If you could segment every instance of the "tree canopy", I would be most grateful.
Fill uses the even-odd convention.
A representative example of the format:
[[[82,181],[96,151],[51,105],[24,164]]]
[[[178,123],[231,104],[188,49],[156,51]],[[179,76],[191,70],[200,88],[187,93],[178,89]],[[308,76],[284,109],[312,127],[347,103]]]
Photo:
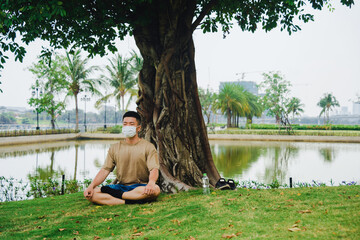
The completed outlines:
[[[158,0],[116,1],[112,0],[44,1],[39,0],[35,1],[23,0],[13,1],[1,0],[0,13],[0,69],[8,57],[4,54],[9,50],[15,54],[15,59],[22,61],[26,51],[21,42],[28,44],[38,38],[48,41],[52,47],[81,47],[92,55],[96,54],[105,55],[107,51],[113,52],[117,50],[115,44],[117,38],[123,39],[128,33],[132,36],[135,26],[150,24],[155,17],[159,22],[163,20],[174,11],[184,12],[188,11],[191,15],[191,30],[194,31],[199,25],[203,32],[215,32],[221,29],[225,35],[229,33],[231,28],[236,24],[244,31],[254,32],[260,27],[267,32],[280,25],[281,29],[291,33],[300,30],[299,21],[306,22],[314,20],[313,15],[306,12],[305,7],[309,5],[315,9],[321,10],[324,6],[329,4],[330,0],[298,0],[290,1],[286,0],[272,1],[263,0],[249,1],[215,0],[190,0],[185,5],[175,1],[170,2]],[[354,0],[341,0],[342,4],[350,7],[354,4]]]

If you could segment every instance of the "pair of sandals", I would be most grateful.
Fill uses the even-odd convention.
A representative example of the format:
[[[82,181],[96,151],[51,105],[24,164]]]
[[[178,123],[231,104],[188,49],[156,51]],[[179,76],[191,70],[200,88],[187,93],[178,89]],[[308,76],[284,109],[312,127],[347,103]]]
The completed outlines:
[[[233,179],[228,179],[227,182],[224,178],[220,178],[216,184],[215,186],[217,189],[224,190],[234,190],[236,189],[236,185]]]

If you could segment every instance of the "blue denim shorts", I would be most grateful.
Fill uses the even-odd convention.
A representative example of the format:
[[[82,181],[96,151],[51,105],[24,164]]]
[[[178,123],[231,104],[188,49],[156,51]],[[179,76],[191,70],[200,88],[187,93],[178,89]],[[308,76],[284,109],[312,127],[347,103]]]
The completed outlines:
[[[116,190],[121,190],[123,192],[127,192],[132,190],[140,186],[146,186],[146,184],[136,184],[130,185],[114,184],[109,184],[111,185],[106,185],[109,187]]]

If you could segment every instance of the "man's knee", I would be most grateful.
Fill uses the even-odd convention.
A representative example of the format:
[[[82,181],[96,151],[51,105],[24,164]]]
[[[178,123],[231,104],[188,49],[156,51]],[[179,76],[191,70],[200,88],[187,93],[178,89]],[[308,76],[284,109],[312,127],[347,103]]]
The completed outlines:
[[[159,186],[157,185],[155,185],[155,194],[154,192],[155,197],[158,197],[160,195],[161,191]]]
[[[95,188],[93,194],[91,198],[85,198],[91,202],[96,203],[97,203],[99,193],[101,193],[101,192],[100,188],[96,187],[98,188]]]

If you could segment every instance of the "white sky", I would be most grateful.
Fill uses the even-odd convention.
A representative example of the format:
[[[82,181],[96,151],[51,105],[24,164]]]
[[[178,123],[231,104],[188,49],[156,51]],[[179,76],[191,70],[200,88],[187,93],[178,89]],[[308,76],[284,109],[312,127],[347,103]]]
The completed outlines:
[[[291,92],[292,96],[298,97],[305,105],[305,116],[317,116],[321,110],[316,104],[324,93],[331,92],[338,100],[341,106],[347,106],[351,113],[353,104],[348,100],[356,98],[356,94],[360,94],[360,4],[358,3],[350,9],[341,5],[336,2],[334,12],[330,12],[326,9],[315,12],[315,21],[301,25],[302,30],[289,36],[287,32],[276,29],[267,33],[261,30],[254,33],[243,32],[235,25],[230,34],[223,40],[221,32],[203,34],[201,30],[197,30],[194,34],[198,86],[204,88],[209,87],[217,92],[220,81],[236,81],[242,77],[236,73],[246,72],[244,80],[258,83],[262,81],[262,72],[279,71],[292,83]],[[36,61],[36,57],[40,54],[42,42],[36,41],[26,47],[27,54],[23,63],[14,62],[11,55],[2,72],[0,88],[4,91],[0,95],[0,106],[28,107],[27,101],[31,96],[30,86],[34,82],[35,78],[26,68]],[[137,49],[133,39],[129,37],[118,44],[120,54],[128,54],[133,49]],[[103,58],[98,57],[92,60],[91,64],[103,66],[107,63],[107,57]],[[87,111],[96,111],[93,107],[94,99],[87,106]],[[69,103],[69,109],[75,108],[72,99]],[[83,109],[83,103],[79,102],[79,107]],[[134,103],[131,109],[135,108]]]

